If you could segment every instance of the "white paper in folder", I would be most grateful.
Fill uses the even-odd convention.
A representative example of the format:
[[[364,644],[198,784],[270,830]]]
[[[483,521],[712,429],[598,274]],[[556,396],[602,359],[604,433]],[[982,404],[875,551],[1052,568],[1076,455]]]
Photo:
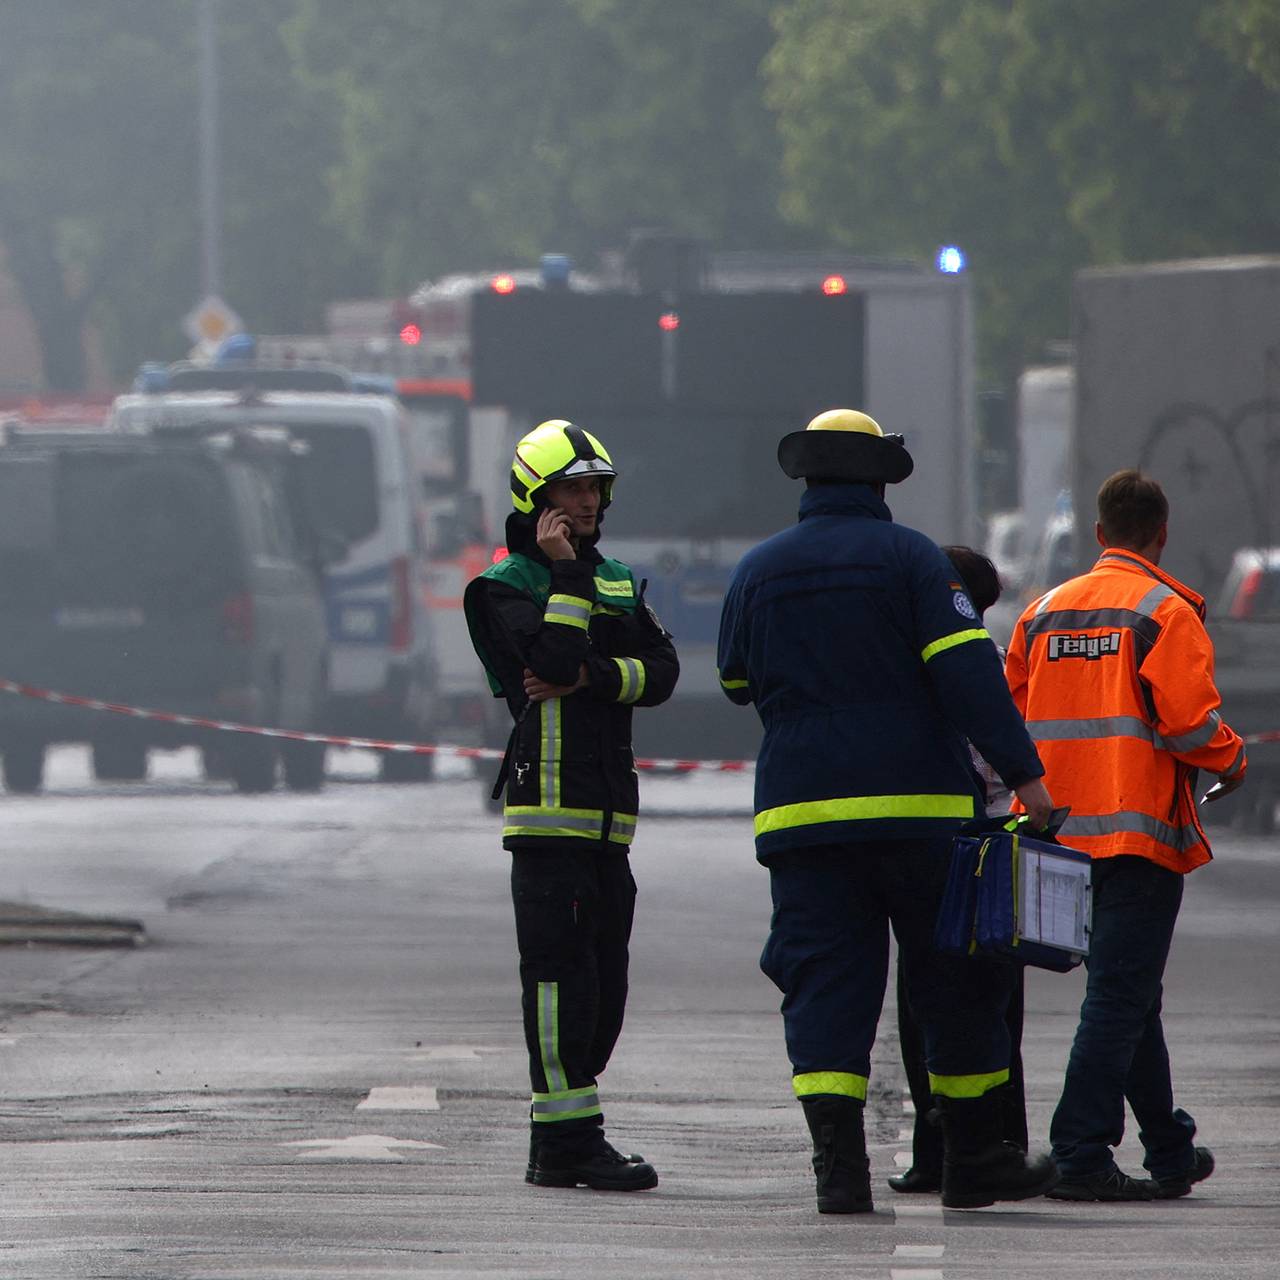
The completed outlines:
[[[1019,848],[1021,893],[1018,933],[1021,938],[1071,951],[1087,954],[1090,919],[1091,863],[1023,847]]]

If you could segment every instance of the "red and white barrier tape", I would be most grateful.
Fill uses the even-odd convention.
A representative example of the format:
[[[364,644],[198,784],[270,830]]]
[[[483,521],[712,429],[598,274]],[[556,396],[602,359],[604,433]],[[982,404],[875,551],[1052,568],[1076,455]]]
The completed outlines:
[[[502,749],[434,744],[409,743],[269,728],[176,713],[159,711],[49,690],[0,678],[0,692],[46,702],[181,726],[370,750],[484,760],[501,760],[505,753]],[[657,758],[638,759],[634,762],[637,769],[646,771],[684,773],[699,771],[742,773],[754,770],[754,762],[743,760],[692,760]]]

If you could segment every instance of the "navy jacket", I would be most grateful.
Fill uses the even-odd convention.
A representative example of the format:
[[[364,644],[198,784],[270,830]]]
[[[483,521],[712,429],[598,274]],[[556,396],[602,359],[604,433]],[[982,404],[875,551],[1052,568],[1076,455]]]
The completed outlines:
[[[1011,787],[1044,774],[1040,759],[1011,698],[996,649],[945,554],[922,533],[893,523],[888,508],[871,487],[859,484],[827,484],[805,490],[798,523],[747,552],[734,572],[724,603],[717,657],[722,688],[734,703],[754,703],[765,728],[755,785],[757,855],[763,863],[780,850],[814,845],[948,835],[964,821],[983,814],[982,792],[972,770],[966,737]]]

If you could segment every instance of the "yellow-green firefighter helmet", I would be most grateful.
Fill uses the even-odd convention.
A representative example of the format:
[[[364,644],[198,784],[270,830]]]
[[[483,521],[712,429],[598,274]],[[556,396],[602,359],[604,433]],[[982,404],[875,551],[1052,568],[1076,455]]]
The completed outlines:
[[[510,483],[512,502],[516,511],[527,514],[541,504],[540,492],[548,482],[581,476],[598,476],[601,481],[601,512],[610,504],[613,479],[617,474],[609,454],[598,439],[573,423],[558,418],[540,424],[518,441],[513,460]]]

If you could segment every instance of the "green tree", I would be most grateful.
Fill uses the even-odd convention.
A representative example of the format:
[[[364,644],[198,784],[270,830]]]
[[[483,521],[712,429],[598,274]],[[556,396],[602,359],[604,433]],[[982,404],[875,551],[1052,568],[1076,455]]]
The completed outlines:
[[[505,261],[530,261],[551,248],[587,258],[600,246],[618,244],[629,227],[646,224],[738,243],[779,238],[776,134],[759,88],[759,64],[773,41],[764,0],[703,0],[697,5],[673,5],[662,0],[492,0],[463,6],[448,0],[382,0],[376,5],[351,6],[336,0],[307,0],[288,37],[310,83],[326,88],[340,103],[344,157],[333,177],[334,205],[354,242],[378,252],[380,289],[399,292],[426,276]]]

